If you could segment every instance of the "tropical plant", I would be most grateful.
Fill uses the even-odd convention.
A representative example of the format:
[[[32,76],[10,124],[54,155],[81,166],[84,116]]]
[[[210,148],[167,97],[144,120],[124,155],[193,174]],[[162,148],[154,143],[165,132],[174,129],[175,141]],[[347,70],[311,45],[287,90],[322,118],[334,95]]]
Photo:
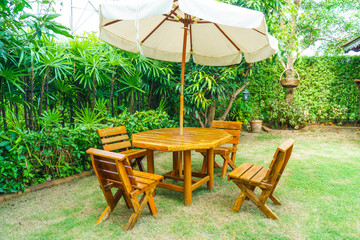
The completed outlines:
[[[134,113],[134,99],[136,95],[137,92],[144,92],[141,88],[141,76],[139,72],[136,72],[130,75],[124,75],[120,81],[121,83],[121,87],[119,91],[129,98],[129,110],[130,114]]]
[[[44,46],[40,47],[37,54],[36,53],[37,60],[40,64],[38,66],[39,74],[44,76],[41,85],[39,104],[38,114],[41,115],[43,108],[43,101],[45,89],[46,84],[46,92],[48,96],[49,84],[49,78],[52,77],[55,79],[60,80],[67,77],[70,73],[71,69],[71,63],[67,56],[63,54],[57,46],[56,42],[52,38],[42,37],[44,38],[43,42]],[[45,111],[47,108],[47,102],[46,100]]]
[[[43,128],[48,129],[52,129],[52,127],[59,126],[62,121],[62,116],[61,112],[57,109],[50,110],[50,109],[43,112],[40,118],[42,121],[41,125],[42,123]]]
[[[232,104],[237,96],[248,83],[244,77],[244,64],[239,64],[239,65],[228,67],[213,67],[196,65],[192,66],[191,74],[187,78],[185,95],[187,98],[186,102],[190,101],[193,106],[186,108],[186,111],[192,113],[199,125],[203,127],[210,127],[215,116],[217,104],[227,102],[227,106],[223,112],[218,114],[221,120],[224,120],[228,114]],[[249,73],[249,67],[247,73]],[[229,99],[228,96],[232,96]]]
[[[109,53],[105,55],[107,61],[112,71],[111,78],[110,93],[108,105],[107,110],[112,112],[111,113],[113,117],[114,115],[114,107],[113,100],[115,85],[117,75],[119,76],[131,74],[135,71],[133,66],[129,59],[125,57],[123,52],[118,50],[116,50],[108,45],[104,45],[104,51]]]
[[[3,125],[5,130],[7,129],[7,119],[6,113],[9,102],[7,101],[11,101],[17,95],[14,95],[14,90],[16,89],[22,91],[23,91],[22,87],[20,86],[21,82],[20,83],[20,78],[22,75],[21,71],[17,68],[7,62],[6,60],[5,65],[1,66],[0,64],[0,109],[1,109]]]
[[[87,106],[80,109],[75,113],[76,115],[77,116],[73,118],[77,121],[78,126],[79,125],[81,125],[89,129],[89,131],[91,130],[99,123],[104,119],[101,115],[101,112],[97,112],[93,110],[87,105]]]
[[[72,54],[77,66],[77,69],[75,73],[75,78],[83,88],[87,89],[92,92],[91,103],[91,108],[94,109],[95,105],[96,94],[97,88],[106,82],[110,79],[109,75],[114,71],[109,67],[109,64],[104,55],[106,55],[102,52],[98,42],[92,35],[80,41],[76,38],[73,42],[70,41],[71,48],[70,46],[69,50]],[[90,49],[85,47],[91,45]]]

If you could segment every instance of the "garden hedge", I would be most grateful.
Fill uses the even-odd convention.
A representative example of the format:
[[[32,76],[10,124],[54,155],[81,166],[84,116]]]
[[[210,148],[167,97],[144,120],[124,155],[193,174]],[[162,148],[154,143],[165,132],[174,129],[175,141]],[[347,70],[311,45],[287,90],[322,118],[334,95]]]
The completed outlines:
[[[308,111],[306,116],[308,121],[322,123],[331,121],[336,123],[340,123],[344,121],[353,123],[359,121],[359,91],[353,80],[360,79],[360,56],[335,56],[333,57],[325,56],[323,57],[300,57],[296,63],[295,68],[298,72],[300,76],[300,82],[294,93],[294,105],[301,106]],[[275,58],[272,60],[267,60],[259,63],[253,68],[255,70],[249,78],[251,81],[248,87],[251,96],[252,102],[259,103],[263,102],[260,106],[265,119],[270,118],[271,111],[271,100],[276,99],[285,100],[285,90],[279,83],[281,73],[284,69]]]
[[[140,112],[131,115],[127,112],[122,113],[119,117],[107,118],[100,124],[96,124],[91,127],[79,124],[74,127],[69,127],[53,126],[48,129],[43,129],[39,132],[35,131],[23,131],[19,129],[16,131],[0,131],[0,194],[20,191],[31,185],[35,185],[39,183],[72,175],[87,170],[92,166],[89,157],[85,152],[89,147],[102,148],[96,130],[97,129],[115,126],[126,126],[129,135],[138,132],[159,128],[169,128],[177,126],[176,122],[170,119],[166,112],[151,110],[150,111]]]

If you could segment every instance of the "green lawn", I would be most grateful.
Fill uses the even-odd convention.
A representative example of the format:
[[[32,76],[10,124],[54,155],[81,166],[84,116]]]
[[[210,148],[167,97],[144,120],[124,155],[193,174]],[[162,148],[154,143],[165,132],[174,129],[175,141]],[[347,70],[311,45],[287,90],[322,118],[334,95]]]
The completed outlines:
[[[146,207],[134,228],[124,233],[123,228],[131,213],[122,199],[108,220],[98,225],[94,225],[106,205],[95,176],[80,179],[58,186],[29,194],[0,205],[0,239],[156,239],[311,239],[360,239],[360,136],[355,135],[355,130],[334,130],[325,132],[321,129],[309,132],[292,132],[277,134],[256,134],[244,133],[241,138],[236,163],[249,162],[268,165],[277,146],[290,137],[297,140],[292,156],[275,193],[282,202],[283,206],[275,206],[270,200],[267,205],[282,219],[278,221],[267,219],[252,202],[246,200],[238,213],[231,212],[231,208],[239,192],[235,184],[219,177],[222,169],[215,169],[215,188],[209,192],[205,185],[196,190],[193,195],[193,205],[184,207],[182,194],[164,189],[158,188],[155,199],[159,212],[154,218]],[[172,167],[171,156],[166,153],[155,155],[157,173],[164,173]],[[193,169],[200,169],[201,159],[199,154],[193,152]]]

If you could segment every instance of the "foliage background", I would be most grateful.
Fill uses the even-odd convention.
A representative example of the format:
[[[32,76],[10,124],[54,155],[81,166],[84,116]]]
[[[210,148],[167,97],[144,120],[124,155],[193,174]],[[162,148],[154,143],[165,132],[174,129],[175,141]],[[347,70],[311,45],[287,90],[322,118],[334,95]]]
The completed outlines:
[[[325,123],[331,122],[339,124],[344,122],[355,123],[359,121],[359,91],[353,80],[360,78],[360,56],[326,56],[316,57],[301,57],[297,63],[296,68],[300,76],[300,82],[294,93],[294,106],[302,106],[303,109],[304,121],[308,122]],[[279,85],[280,77],[279,77],[283,70],[279,63],[273,60],[266,60],[256,65],[252,75],[249,78],[251,81],[248,87],[251,97],[251,101],[247,104],[238,99],[231,110],[230,119],[236,120],[237,115],[245,115],[242,119],[250,120],[253,105],[260,106],[262,115],[265,121],[271,121],[272,108],[274,107],[274,99],[283,100],[285,97],[285,90]]]
[[[97,148],[101,148],[100,140],[95,130],[115,126],[126,126],[129,136],[134,133],[159,128],[171,128],[177,125],[175,121],[171,120],[166,112],[151,110],[143,112],[137,112],[131,115],[126,111],[116,118],[106,118],[102,123],[90,125],[79,124],[74,127],[64,127],[52,125],[44,128],[41,132],[28,130],[23,131],[19,129],[5,132],[0,130],[0,193],[5,193],[23,191],[28,186],[51,180],[68,176],[87,170],[91,168],[91,163],[86,151],[90,147]]]

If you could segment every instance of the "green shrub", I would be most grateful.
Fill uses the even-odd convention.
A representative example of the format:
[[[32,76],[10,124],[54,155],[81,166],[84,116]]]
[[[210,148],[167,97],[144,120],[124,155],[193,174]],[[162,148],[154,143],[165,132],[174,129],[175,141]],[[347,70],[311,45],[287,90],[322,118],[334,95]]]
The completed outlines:
[[[305,107],[308,112],[307,119],[312,122],[323,123],[333,122],[340,125],[346,122],[356,122],[360,120],[358,109],[359,90],[353,80],[360,78],[360,56],[324,56],[322,57],[300,57],[294,68],[300,73],[300,81],[299,85],[294,92],[294,105]],[[286,89],[282,88],[279,82],[280,75],[283,70],[278,61],[269,59],[256,64],[253,74],[249,77],[250,83],[247,87],[250,93],[250,98],[252,102],[259,103],[263,102],[267,103],[260,106],[265,121],[274,121],[275,116],[270,116],[273,108],[269,102],[274,99],[279,99],[285,102],[285,97]],[[238,112],[243,112],[243,105],[234,103],[231,110],[229,118],[233,119]],[[298,121],[293,120],[292,127],[296,126]],[[280,118],[276,121],[281,125]],[[246,116],[241,116],[238,118],[246,118]]]
[[[178,123],[171,119],[170,119],[169,115],[164,111],[154,110],[147,111],[141,112],[136,112],[132,115],[127,112],[122,113],[122,114],[115,118],[106,118],[107,125],[114,126],[126,126],[129,136],[135,133],[140,132],[146,131],[154,129],[165,128],[171,128],[178,127]]]
[[[247,124],[252,120],[262,120],[264,117],[262,113],[264,103],[262,100],[260,103],[252,102],[245,102],[241,99],[237,99],[233,104],[233,105],[229,114],[229,120],[233,121],[244,122],[242,123]]]
[[[157,111],[153,111],[137,112],[132,115],[126,112],[115,118],[108,118],[106,124],[78,124],[75,128],[63,127],[52,125],[53,121],[48,123],[40,132],[18,130],[5,132],[0,130],[0,193],[5,193],[23,191],[25,187],[47,181],[47,180],[60,178],[72,175],[89,169],[91,165],[89,158],[85,152],[89,147],[101,148],[99,138],[95,130],[108,127],[125,125],[129,134],[159,128],[177,127],[176,122],[170,119],[166,112]]]
[[[85,131],[80,128],[74,128],[76,129],[57,127],[48,132],[23,131],[3,132],[0,133],[0,158],[1,162],[0,173],[0,192],[16,192],[23,189],[27,186],[32,185],[52,179],[60,178],[84,171],[90,168],[90,162],[84,151],[90,147],[100,147],[100,143],[96,132],[92,131]]]
[[[272,125],[273,127],[278,128],[289,128],[298,129],[305,124],[308,119],[309,113],[307,109],[303,106],[295,104],[291,105],[283,101],[276,99],[270,100],[268,105],[270,109],[270,116],[268,120]]]

